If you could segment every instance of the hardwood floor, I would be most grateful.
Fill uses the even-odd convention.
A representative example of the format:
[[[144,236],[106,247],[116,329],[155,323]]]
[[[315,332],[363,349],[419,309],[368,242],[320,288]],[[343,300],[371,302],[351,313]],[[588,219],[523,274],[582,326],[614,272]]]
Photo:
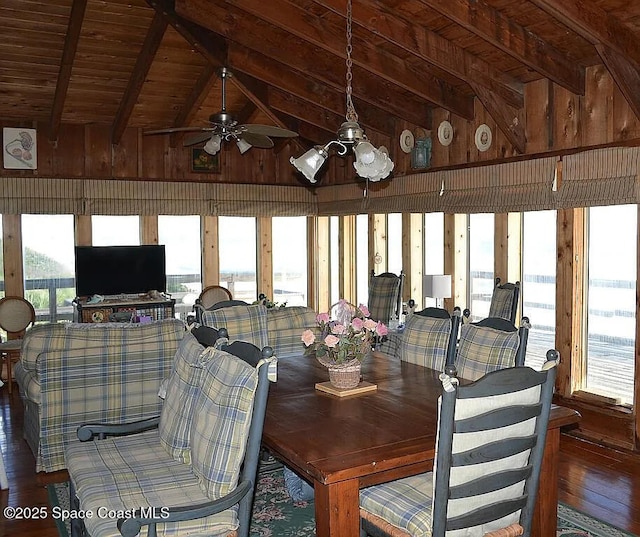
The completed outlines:
[[[604,448],[563,434],[561,445],[560,486],[559,495],[560,501],[617,526],[636,535],[640,535],[640,456]],[[11,396],[4,387],[0,392],[0,442],[10,486],[9,490],[0,491],[0,508],[10,507],[46,507],[50,516],[37,520],[8,520],[0,514],[0,536],[43,537],[58,537],[55,522],[50,514],[46,488],[46,484],[68,480],[65,471],[48,474],[36,474],[34,459],[26,443],[22,438],[23,409],[17,388]]]

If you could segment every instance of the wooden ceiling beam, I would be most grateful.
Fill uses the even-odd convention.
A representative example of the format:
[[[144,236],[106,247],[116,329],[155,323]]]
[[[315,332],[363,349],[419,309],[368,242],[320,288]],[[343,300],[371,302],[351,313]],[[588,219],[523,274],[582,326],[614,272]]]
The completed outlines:
[[[505,16],[498,10],[479,0],[470,1],[466,0],[419,0],[426,6],[433,9],[494,46],[575,94],[584,95],[585,87],[585,74],[583,68],[541,38]]]
[[[640,48],[638,44],[640,35],[601,8],[590,0],[531,0],[531,2],[552,16],[560,22],[594,45],[601,44],[625,57],[634,64],[636,70],[640,70]]]
[[[276,60],[236,43],[229,43],[229,64],[233,67],[234,71],[243,72],[274,87],[291,93],[302,99],[316,104],[332,112],[342,114],[346,114],[346,95],[344,89],[338,90],[308,75]],[[393,99],[386,101],[383,108],[378,96],[375,100],[377,105],[353,96],[354,105],[359,115],[366,117],[374,115],[386,118],[391,129],[395,119],[400,118],[420,126],[428,127],[425,118],[429,116],[427,106],[412,107]],[[375,119],[367,119],[372,124]]]
[[[227,52],[227,44],[224,36],[182,17],[176,11],[170,0],[146,0],[157,12],[161,13],[178,32],[215,67],[222,67],[228,65]],[[283,128],[287,128],[261,98],[260,93],[266,96],[266,88],[258,89],[258,82],[244,76],[242,81],[236,76],[232,76],[228,81],[237,87],[252,103],[273,121],[275,125]]]
[[[49,139],[53,141],[57,140],[59,130],[71,74],[86,9],[87,0],[74,0],[72,7],[66,34],[62,58],[57,80],[54,98],[51,110],[49,126]]]
[[[401,87],[428,101],[467,119],[473,119],[474,114],[472,97],[433,75],[423,64],[417,67],[399,57],[379,49],[369,42],[360,40],[355,44],[352,56],[353,63],[377,76]],[[344,61],[346,57],[346,39],[344,26],[319,17],[285,0],[227,0],[225,5],[234,5],[240,10],[263,20],[338,57]],[[206,0],[183,0],[201,8],[210,3]]]
[[[241,71],[267,83],[270,87],[279,89],[305,101],[301,106],[305,107],[309,103],[323,108],[332,114],[342,117],[341,121],[335,124],[334,130],[337,130],[341,122],[345,121],[346,101],[346,95],[324,85],[320,85],[302,74],[271,59],[250,51],[243,47],[231,44],[229,50],[229,60],[234,72]],[[359,116],[361,124],[383,132],[393,131],[395,118],[389,112],[358,99],[354,99],[354,105]]]
[[[478,98],[509,141],[519,153],[524,154],[526,149],[526,133],[520,118],[524,116],[524,113],[519,114],[517,109],[512,107],[507,104],[495,94],[483,86],[472,82],[471,84]]]
[[[344,85],[344,70],[338,76],[337,67],[344,62],[345,52],[340,49],[346,38],[342,34],[337,44],[327,36],[331,33],[328,28],[322,53],[310,40],[323,38],[324,32],[314,31],[315,36],[305,35],[301,28],[311,31],[314,26],[303,21],[309,16],[302,11],[294,18],[290,8],[286,18],[296,27],[289,30],[265,21],[263,17],[276,18],[277,14],[273,1],[261,4],[264,12],[260,18],[247,17],[247,12],[233,7],[219,0],[176,0],[176,11],[186,18],[199,21],[210,29],[229,38],[316,78],[328,76],[323,80],[337,88]],[[415,98],[439,103],[456,114],[469,119],[473,117],[473,100],[471,95],[464,95],[443,81],[412,68],[407,68],[399,58],[377,52],[374,48],[367,46],[354,55],[353,83],[353,94],[362,97],[361,90],[367,87],[374,95],[382,85],[389,84],[397,89],[392,90],[393,98],[398,99],[398,88]],[[300,68],[300,59],[308,66]],[[342,83],[337,85],[337,77],[342,78]],[[315,21],[322,29],[323,21]],[[282,7],[278,1],[276,7]],[[285,23],[280,16],[283,27]]]
[[[210,63],[207,63],[187,98],[173,122],[172,127],[175,128],[187,126],[195,115],[213,86],[217,79],[217,68]],[[170,147],[175,147],[178,136],[176,133],[171,133],[169,143]]]
[[[168,25],[164,17],[160,14],[156,13],[149,28],[140,52],[121,101],[112,126],[111,137],[111,143],[117,146],[123,134],[131,114],[136,103],[145,80],[161,42]]]
[[[634,64],[616,50],[611,49],[603,44],[597,44],[596,48],[605,65],[637,118],[640,119],[640,73]]]
[[[214,2],[207,4],[205,13],[199,13],[190,3],[177,0],[176,10],[184,12],[184,17],[198,16],[210,29],[218,34],[228,36],[247,49],[268,57],[301,73],[338,91],[344,91],[345,83],[344,67],[336,62],[334,57],[328,54],[318,54],[317,49],[303,40],[272,27],[262,21],[249,19],[246,15],[240,16],[231,14],[230,10],[220,7]],[[353,72],[354,78],[358,83],[353,92],[361,99],[417,125],[426,125],[429,119],[431,106],[422,99],[355,66]],[[233,61],[237,71],[242,70],[241,63]],[[287,48],[281,45],[287,41]],[[291,54],[290,50],[295,50],[296,54]]]
[[[511,77],[495,69],[481,58],[472,55],[456,45],[423,27],[411,23],[384,11],[384,2],[369,0],[354,0],[352,8],[353,22],[370,32],[410,53],[420,60],[428,63],[470,84],[481,85],[497,95],[509,105],[518,108],[524,107],[523,85]],[[345,0],[313,0],[318,4],[341,16],[345,16]],[[370,15],[376,13],[375,18]]]

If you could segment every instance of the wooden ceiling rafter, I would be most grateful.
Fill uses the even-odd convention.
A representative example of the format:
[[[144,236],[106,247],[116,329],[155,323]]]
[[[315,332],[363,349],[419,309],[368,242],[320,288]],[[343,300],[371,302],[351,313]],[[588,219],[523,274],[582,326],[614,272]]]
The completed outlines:
[[[148,73],[162,40],[168,25],[162,14],[156,13],[152,21],[147,33],[141,50],[137,57],[136,62],[114,120],[112,125],[111,144],[118,145],[125,130],[134,107],[137,101]]]
[[[227,44],[225,36],[211,30],[182,17],[176,10],[169,0],[146,0],[157,12],[162,14],[166,19],[187,41],[211,63],[217,67],[228,67],[227,50]],[[277,126],[283,128],[287,128],[262,99],[257,95],[261,93],[266,95],[266,89],[256,90],[257,81],[252,81],[246,78],[244,83],[239,81],[237,76],[233,76],[228,80],[238,89]],[[294,144],[302,148],[299,142],[294,139]],[[248,85],[253,85],[255,89],[249,89]]]
[[[463,94],[459,89],[438,78],[429,72],[428,68],[415,69],[410,62],[406,62],[401,58],[379,49],[370,43],[360,41],[354,51],[352,58],[354,64],[376,76],[401,87],[419,97],[448,110],[466,119],[473,119],[473,96]],[[307,12],[284,0],[271,0],[266,3],[262,0],[227,0],[226,4],[234,6],[243,12],[248,13],[320,48],[342,61],[346,59],[345,46],[345,30],[343,25],[338,25]],[[190,5],[200,7],[210,3],[206,0],[187,0]]]
[[[57,140],[71,75],[86,9],[87,0],[73,0],[63,51],[58,77],[57,78],[54,99],[52,104],[49,125],[49,140],[53,141]]]
[[[373,11],[382,7],[382,2],[371,0],[353,0],[353,22],[379,37],[403,49],[409,53],[467,83],[473,82],[484,86],[501,97],[510,106],[520,108],[524,105],[523,85],[515,79],[495,69],[483,59],[471,55],[461,48],[428,29],[408,22],[387,12],[382,12],[374,18],[370,16]],[[312,0],[317,4],[345,17],[344,0]]]
[[[211,30],[217,34],[222,35],[250,50],[268,57],[299,72],[339,91],[343,91],[345,86],[345,74],[342,61],[338,64],[329,54],[317,55],[317,49],[305,41],[273,27],[268,34],[265,23],[232,13],[213,2],[204,4],[196,9],[190,2],[176,0],[176,11],[186,18],[198,18]],[[372,75],[365,70],[354,66],[353,77],[357,81],[356,94],[363,100],[373,105],[387,110],[398,117],[417,125],[426,125],[430,117],[432,107],[422,99],[402,89]],[[295,49],[297,54],[288,53],[288,48]],[[283,47],[282,42],[287,42],[287,48]]]
[[[262,80],[271,86],[291,93],[302,99],[327,109],[332,112],[346,114],[346,96],[344,88],[338,89],[288,65],[237,43],[229,43],[229,61],[236,71],[241,71],[257,79]],[[403,119],[422,126],[426,126],[426,120],[430,114],[427,106],[411,106],[403,107],[403,103],[392,101],[375,104],[357,97],[352,98],[357,111],[365,116],[370,108],[372,114],[383,112],[392,119]]]
[[[217,72],[217,68],[209,62],[207,62],[192,89],[173,122],[172,127],[176,128],[188,126],[213,86],[218,79]],[[169,139],[169,147],[176,147],[178,135],[175,133],[171,133]]]
[[[584,95],[585,85],[584,69],[543,39],[505,16],[499,11],[480,0],[469,1],[465,0],[419,0],[422,4],[437,11],[463,28],[481,38],[547,78],[578,95]]]
[[[627,27],[591,1],[585,0],[578,2],[574,0],[531,0],[534,4],[548,13],[585,39],[594,45],[600,57],[623,94],[636,117],[640,119],[640,47],[638,47],[638,36]]]

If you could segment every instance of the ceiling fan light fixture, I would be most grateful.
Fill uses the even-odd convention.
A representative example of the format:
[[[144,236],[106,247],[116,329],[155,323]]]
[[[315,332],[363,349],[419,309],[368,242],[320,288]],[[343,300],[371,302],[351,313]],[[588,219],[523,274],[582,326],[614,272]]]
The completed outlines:
[[[347,0],[346,51],[346,121],[342,123],[337,132],[337,139],[329,142],[323,146],[316,146],[298,158],[291,157],[290,161],[305,177],[310,183],[316,183],[316,174],[328,156],[328,149],[335,144],[338,156],[345,156],[351,147],[355,157],[353,166],[360,177],[373,181],[379,181],[387,177],[394,168],[394,162],[388,157],[388,152],[377,149],[369,142],[364,131],[358,123],[358,117],[352,101],[352,57],[352,0]]]
[[[239,138],[236,143],[238,148],[240,152],[240,154],[244,154],[247,151],[253,147],[252,145],[242,138]]]
[[[204,146],[204,151],[211,155],[216,155],[220,151],[221,147],[221,142],[222,140],[220,136],[216,134],[209,139]]]

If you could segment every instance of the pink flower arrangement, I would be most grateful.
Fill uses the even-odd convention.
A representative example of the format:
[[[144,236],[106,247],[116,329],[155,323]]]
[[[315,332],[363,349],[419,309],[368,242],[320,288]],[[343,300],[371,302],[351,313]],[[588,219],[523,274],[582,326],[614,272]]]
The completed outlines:
[[[306,348],[305,354],[314,354],[321,362],[328,363],[342,364],[355,359],[362,361],[371,350],[376,336],[385,336],[388,332],[386,325],[368,318],[369,314],[368,308],[361,304],[357,308],[342,299],[337,306],[337,318],[332,320],[329,313],[319,313],[316,318],[320,332],[319,337],[309,328],[302,333],[301,339]]]

